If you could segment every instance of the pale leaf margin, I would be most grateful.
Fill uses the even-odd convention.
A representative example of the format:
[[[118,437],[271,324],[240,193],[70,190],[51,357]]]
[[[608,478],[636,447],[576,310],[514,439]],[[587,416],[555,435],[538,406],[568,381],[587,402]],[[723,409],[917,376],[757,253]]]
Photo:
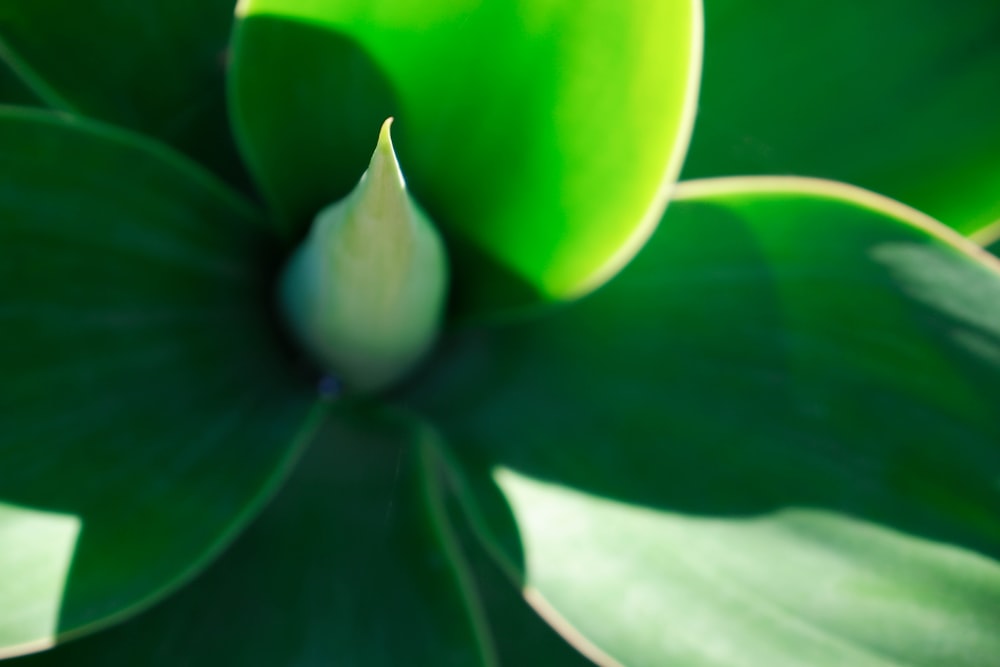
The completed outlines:
[[[742,176],[700,179],[677,183],[672,189],[670,201],[708,201],[729,196],[764,194],[793,194],[852,205],[878,213],[901,224],[921,231],[964,254],[977,263],[1000,276],[1000,260],[975,242],[927,215],[898,201],[854,185],[820,178],[788,176]],[[526,582],[520,569],[493,536],[484,513],[459,463],[449,450],[442,435],[430,427],[424,427],[419,437],[421,447],[425,449],[425,456],[433,456],[440,460],[473,533],[504,574],[520,591],[526,602],[573,647],[600,667],[625,667],[622,663],[595,644],[556,609],[541,591]],[[489,477],[503,496],[500,480],[508,471],[502,466],[494,466]],[[1000,220],[996,226],[1000,238]]]
[[[691,0],[691,37],[689,66],[680,123],[676,141],[662,175],[659,188],[640,221],[618,249],[600,265],[591,271],[590,276],[560,300],[573,301],[597,289],[618,274],[640,252],[657,228],[672,197],[692,140],[697,112],[703,65],[705,22],[703,1]]]

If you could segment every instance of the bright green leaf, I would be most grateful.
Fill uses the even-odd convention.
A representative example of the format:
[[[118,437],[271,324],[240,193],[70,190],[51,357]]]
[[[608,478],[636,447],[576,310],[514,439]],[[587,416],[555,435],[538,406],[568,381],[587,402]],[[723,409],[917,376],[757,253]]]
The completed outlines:
[[[296,434],[304,427],[312,402],[312,387],[290,371],[267,311],[266,279],[273,260],[273,239],[251,210],[195,165],[156,146],[100,125],[67,121],[47,112],[0,110],[0,416],[0,655],[42,648],[58,638],[83,633],[141,608],[191,576],[245,524],[280,479],[297,450]]]
[[[573,296],[600,283],[630,258],[658,220],[666,191],[678,171],[692,121],[700,62],[701,10],[698,0],[672,0],[657,3],[562,0],[499,2],[448,0],[369,2],[365,0],[249,0],[241,5],[230,91],[235,129],[249,164],[291,235],[299,235],[320,208],[344,196],[363,173],[383,119],[394,114],[397,151],[408,183],[419,202],[451,238],[458,308],[482,310]]]
[[[349,418],[342,414],[329,420],[276,500],[218,562],[169,601],[119,627],[46,653],[12,662],[11,667],[43,667],[47,665],[138,665],[158,667],[325,665],[467,667],[484,664],[449,555],[441,542],[441,528],[428,503],[428,491],[420,469],[420,456],[404,423],[370,416]]]
[[[71,0],[4,0],[0,13],[0,54],[6,53],[43,99],[55,108],[83,114],[156,136],[195,158],[241,187],[248,180],[236,153],[228,123],[225,96],[225,76],[235,0],[106,0],[96,3]]]
[[[935,0],[860,0],[820,3],[773,0],[706,0],[706,35],[704,76],[696,130],[684,171],[684,178],[750,174],[795,174],[844,180],[888,195],[924,211],[967,235],[1000,217],[1000,130],[996,110],[1000,105],[1000,4],[993,0],[968,0],[954,4]]]
[[[685,184],[651,242],[628,268],[602,290],[539,321],[455,334],[410,396],[439,425],[442,441],[467,478],[466,506],[504,567],[523,583],[526,597],[568,635],[629,666],[983,666],[1000,656],[1000,416],[994,403],[1000,387],[1000,272],[995,260],[932,220],[896,203],[843,185],[800,179],[734,179]]]

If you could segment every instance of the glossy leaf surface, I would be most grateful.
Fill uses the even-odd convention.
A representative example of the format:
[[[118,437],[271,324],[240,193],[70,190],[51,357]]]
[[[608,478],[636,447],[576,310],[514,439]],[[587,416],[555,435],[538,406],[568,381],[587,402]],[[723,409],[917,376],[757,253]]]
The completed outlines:
[[[319,208],[346,195],[364,171],[382,121],[393,114],[397,152],[410,188],[432,218],[450,235],[456,269],[454,285],[461,308],[483,310],[572,296],[600,282],[629,258],[657,221],[666,189],[677,173],[689,134],[700,62],[700,4],[694,0],[658,2],[548,1],[485,2],[450,0],[369,2],[361,0],[250,0],[241,6],[230,91],[235,129],[250,166],[292,237],[301,234]]]
[[[753,174],[792,174],[844,180],[894,197],[967,234],[1000,218],[1000,127],[994,110],[1000,105],[1000,5],[993,0],[944,3],[937,0],[859,0],[820,4],[783,1],[706,0],[706,43],[704,73],[697,126],[684,170],[684,178]]]
[[[246,184],[246,175],[236,153],[228,123],[225,98],[225,76],[235,0],[106,0],[98,3],[67,0],[6,0],[0,12],[0,44],[43,99],[56,109],[72,111],[156,136],[182,150],[240,186]]]
[[[899,204],[844,186],[798,179],[735,179],[682,186],[657,233],[633,264],[600,291],[539,321],[454,335],[411,396],[440,427],[440,437],[467,480],[467,506],[502,564],[523,582],[528,599],[574,639],[627,666],[885,665],[978,667],[1000,656],[1000,486],[1000,419],[993,400],[1000,388],[1000,275],[995,260],[937,223]]]
[[[198,667],[225,664],[270,667],[277,665],[328,665],[464,667],[483,663],[449,554],[440,540],[440,526],[430,507],[419,454],[405,426],[385,419],[335,416],[325,425],[275,501],[217,563],[167,602],[119,627],[48,652],[14,661],[10,667],[39,667],[68,664],[174,666]]]
[[[296,455],[296,435],[307,423],[313,388],[288,369],[267,311],[266,279],[274,242],[252,210],[186,159],[102,125],[66,121],[45,112],[0,111],[0,422],[0,655],[42,648],[56,638],[88,631],[150,602],[190,576],[251,517]]]

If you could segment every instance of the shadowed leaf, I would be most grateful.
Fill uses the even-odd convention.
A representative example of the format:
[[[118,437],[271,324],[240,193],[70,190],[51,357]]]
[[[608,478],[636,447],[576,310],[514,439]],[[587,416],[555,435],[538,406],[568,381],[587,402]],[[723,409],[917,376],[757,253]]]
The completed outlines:
[[[995,260],[940,225],[898,204],[846,186],[799,179],[736,179],[684,184],[652,241],[626,270],[600,291],[539,321],[456,334],[409,395],[439,426],[442,441],[466,480],[465,504],[493,552],[543,613],[621,663],[636,666],[832,665],[982,666],[999,654],[1000,592],[1000,420],[993,401],[1000,387],[1000,273]]]
[[[290,369],[269,317],[266,283],[274,251],[273,240],[251,209],[193,164],[129,135],[92,123],[70,122],[45,112],[3,110],[0,114],[0,411],[0,536],[0,655],[41,648],[56,639],[89,631],[148,604],[193,574],[243,526],[282,477],[298,448],[297,433],[308,427],[312,388]]]

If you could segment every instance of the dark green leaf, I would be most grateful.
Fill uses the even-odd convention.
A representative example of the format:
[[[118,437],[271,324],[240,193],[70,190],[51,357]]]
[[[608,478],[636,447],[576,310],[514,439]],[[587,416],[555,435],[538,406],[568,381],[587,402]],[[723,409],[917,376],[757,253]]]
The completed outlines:
[[[250,166],[292,236],[301,233],[318,209],[346,195],[365,169],[383,119],[394,114],[398,156],[414,195],[451,237],[456,276],[454,283],[460,308],[483,311],[498,306],[517,306],[575,295],[600,283],[631,257],[658,219],[666,189],[676,175],[689,134],[700,62],[700,4],[692,0],[671,0],[659,3],[578,1],[484,3],[453,0],[369,2],[365,0],[248,0],[237,30],[231,97],[235,128]]]
[[[455,334],[424,378],[411,387],[411,399],[439,423],[442,440],[467,479],[466,506],[503,566],[523,580],[527,597],[559,626],[627,666],[840,665],[983,666],[1000,656],[1000,417],[994,400],[1000,391],[1000,276],[997,261],[947,229],[897,203],[841,185],[797,179],[737,179],[685,185],[648,247],[611,283],[590,297],[534,322]]]
[[[306,427],[313,389],[289,369],[268,313],[270,297],[266,287],[274,241],[250,208],[190,162],[123,133],[90,123],[68,122],[46,112],[0,110],[0,410],[0,654],[40,648],[59,637],[80,634],[141,608],[191,576],[241,528],[280,480],[298,448],[296,434]]]
[[[106,0],[98,3],[69,0],[5,0],[0,11],[0,44],[44,100],[55,108],[80,113],[156,136],[194,157],[241,188],[248,180],[236,153],[229,127],[225,99],[225,76],[235,0]]]
[[[29,89],[20,76],[15,73],[4,59],[2,52],[2,46],[0,46],[0,104],[7,105],[30,106],[39,106],[41,103],[37,96]]]
[[[684,178],[752,174],[795,174],[840,179],[881,192],[924,211],[967,235],[1000,218],[1000,127],[995,110],[1000,106],[1000,4],[993,0],[968,0],[954,4],[935,0],[857,0],[823,3],[777,1],[706,0],[706,45],[704,75],[696,130],[684,171]]]
[[[594,664],[575,649],[537,614],[525,600],[515,583],[490,556],[471,528],[457,499],[456,488],[440,458],[436,456],[433,468],[437,484],[435,488],[441,497],[441,503],[450,528],[469,574],[470,582],[478,594],[489,629],[489,637],[501,664],[513,667],[542,664],[546,667],[586,667]],[[433,447],[433,438],[424,440]]]
[[[441,541],[439,518],[434,517],[421,467],[421,455],[404,423],[370,416],[349,418],[341,414],[328,421],[281,494],[221,560],[169,601],[121,626],[52,651],[13,662],[11,667],[42,667],[50,665],[141,665],[149,667],[328,665],[462,667],[483,664],[466,607],[448,553]]]
[[[980,229],[977,233],[971,236],[971,240],[984,247],[995,255],[1000,255],[1000,218],[997,221]]]

